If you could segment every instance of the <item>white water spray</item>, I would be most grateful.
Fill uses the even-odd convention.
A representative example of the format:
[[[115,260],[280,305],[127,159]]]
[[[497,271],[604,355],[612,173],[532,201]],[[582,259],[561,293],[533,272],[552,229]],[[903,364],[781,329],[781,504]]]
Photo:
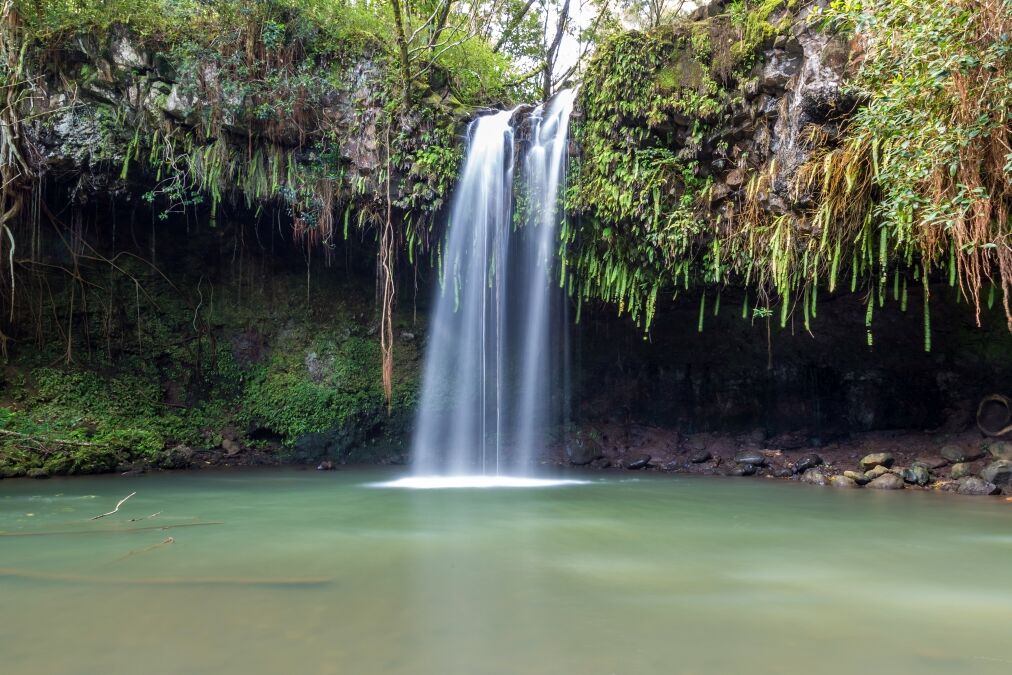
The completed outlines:
[[[567,403],[565,393],[566,318],[564,296],[557,263],[561,212],[558,206],[566,169],[569,123],[576,92],[568,90],[533,110],[528,118],[515,127],[516,109],[478,118],[469,128],[469,146],[452,207],[425,357],[422,392],[412,450],[415,482],[422,476],[525,475],[562,421]],[[521,167],[520,180],[514,186],[514,165]],[[523,159],[515,163],[514,148],[519,146]],[[531,135],[518,141],[518,128]],[[514,199],[514,187],[519,187],[522,199]]]

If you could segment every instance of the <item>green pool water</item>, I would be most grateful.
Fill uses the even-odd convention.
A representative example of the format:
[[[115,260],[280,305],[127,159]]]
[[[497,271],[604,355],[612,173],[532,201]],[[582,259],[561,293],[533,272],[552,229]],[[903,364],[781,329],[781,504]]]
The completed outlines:
[[[0,673],[207,673],[476,674],[1012,673],[1012,502],[948,495],[839,490],[753,479],[711,479],[589,474],[587,484],[540,488],[428,490],[385,489],[371,486],[398,474],[348,470],[330,474],[300,470],[0,481]],[[132,491],[137,493],[113,516],[91,521]]]

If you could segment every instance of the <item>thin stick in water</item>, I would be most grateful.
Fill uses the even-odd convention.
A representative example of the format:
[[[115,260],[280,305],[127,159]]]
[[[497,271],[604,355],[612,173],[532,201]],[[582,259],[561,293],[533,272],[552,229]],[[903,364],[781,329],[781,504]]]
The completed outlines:
[[[112,511],[98,515],[89,520],[96,520],[108,516],[112,515],[119,511],[120,507],[129,499],[136,494],[136,490],[122,499],[117,503],[115,508]]]

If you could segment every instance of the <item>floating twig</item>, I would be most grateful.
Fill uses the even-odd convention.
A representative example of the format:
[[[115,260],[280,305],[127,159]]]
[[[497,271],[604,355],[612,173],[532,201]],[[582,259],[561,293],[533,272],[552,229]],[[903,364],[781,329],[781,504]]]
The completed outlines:
[[[161,511],[159,511],[143,518],[132,518],[127,522],[135,522],[143,520],[152,519],[160,515]]]
[[[133,496],[137,493],[135,491],[122,499],[117,503],[115,508],[112,511],[98,515],[89,520],[96,520],[117,513],[122,505]]]

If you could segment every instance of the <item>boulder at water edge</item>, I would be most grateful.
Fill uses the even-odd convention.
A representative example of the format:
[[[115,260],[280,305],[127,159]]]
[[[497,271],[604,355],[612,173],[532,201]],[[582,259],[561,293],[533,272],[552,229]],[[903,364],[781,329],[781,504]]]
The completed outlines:
[[[832,477],[830,480],[830,485],[839,488],[855,488],[859,487],[857,482],[850,478],[844,475],[838,475]]]
[[[902,489],[904,486],[904,480],[898,475],[891,473],[886,473],[870,481],[867,487],[886,490]]]
[[[1002,491],[995,484],[977,477],[971,476],[967,476],[959,480],[957,490],[958,494],[981,496],[998,494]]]
[[[928,469],[921,465],[915,464],[910,467],[903,469],[902,474],[902,479],[908,483],[924,486],[930,481],[930,475]]]
[[[954,480],[957,480],[966,476],[972,475],[973,472],[971,463],[962,462],[954,464],[951,468],[950,478]]]
[[[646,468],[650,464],[651,456],[647,454],[644,454],[635,456],[625,461],[625,468],[632,470],[637,470]]]
[[[824,464],[823,459],[817,453],[809,453],[800,458],[795,465],[796,473],[803,474],[808,470]]]
[[[865,474],[860,472],[849,470],[843,472],[843,476],[844,476],[852,480],[859,485],[864,485],[872,479]]]
[[[824,486],[828,484],[828,482],[824,474],[819,469],[810,469],[802,475],[801,480],[804,482],[815,485]]]
[[[996,460],[983,469],[980,473],[980,477],[984,480],[999,486],[1007,486],[1012,485],[1012,461],[1006,460]]]

